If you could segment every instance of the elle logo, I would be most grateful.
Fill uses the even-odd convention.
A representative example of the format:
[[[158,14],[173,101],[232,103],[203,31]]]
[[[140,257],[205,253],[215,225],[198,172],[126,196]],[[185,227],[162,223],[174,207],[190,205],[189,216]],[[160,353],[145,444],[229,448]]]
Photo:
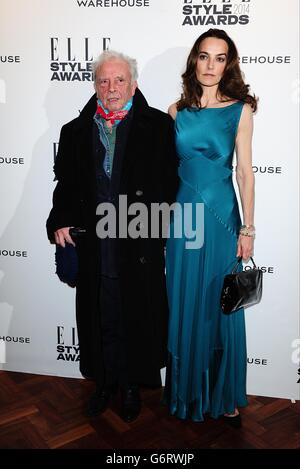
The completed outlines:
[[[57,360],[59,360],[75,362],[79,361],[80,357],[79,352],[79,348],[77,335],[75,327],[71,327],[66,334],[65,326],[57,326],[57,351],[58,353]]]
[[[56,61],[65,60],[70,62],[81,61],[90,62],[94,60],[93,56],[90,51],[92,47],[90,38],[84,38],[79,48],[76,40],[76,49],[74,46],[72,38],[60,39],[57,37],[53,37],[49,39],[51,40],[50,45],[51,61]],[[97,51],[97,53],[100,51],[108,50],[110,43],[110,38],[105,37],[100,40],[95,41],[93,49]]]
[[[65,339],[67,342],[72,344],[72,346],[78,345],[78,340],[75,327],[71,327],[67,336],[66,335],[64,326],[57,326],[57,344],[61,345],[65,345]]]

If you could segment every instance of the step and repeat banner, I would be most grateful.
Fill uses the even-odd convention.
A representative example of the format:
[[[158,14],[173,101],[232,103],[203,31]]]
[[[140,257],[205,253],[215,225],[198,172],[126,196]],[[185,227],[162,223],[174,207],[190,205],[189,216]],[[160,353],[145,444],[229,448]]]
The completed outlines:
[[[299,81],[298,72],[299,0],[263,0],[0,0],[0,107],[1,111],[0,178],[1,213],[0,222],[0,369],[80,378],[78,369],[79,351],[75,321],[74,290],[61,283],[55,274],[54,247],[48,243],[45,227],[54,187],[53,165],[61,126],[78,114],[93,93],[91,62],[105,49],[119,50],[137,59],[139,66],[139,86],[151,105],[164,111],[179,97],[181,78],[188,52],[197,37],[212,26],[225,29],[238,46],[242,71],[255,94],[259,96],[259,109],[254,119],[253,166],[256,177],[256,236],[255,260],[264,273],[264,294],[260,304],[246,311],[248,350],[248,394],[299,399],[300,347],[298,288],[299,282],[298,246],[299,150],[298,139],[299,117]]]

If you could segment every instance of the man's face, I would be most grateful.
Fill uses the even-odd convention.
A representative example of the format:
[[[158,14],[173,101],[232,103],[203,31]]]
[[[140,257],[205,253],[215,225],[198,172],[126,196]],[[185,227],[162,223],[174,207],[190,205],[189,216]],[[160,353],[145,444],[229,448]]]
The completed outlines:
[[[116,111],[121,110],[128,101],[134,94],[137,86],[137,82],[131,83],[131,75],[128,63],[118,59],[110,59],[98,67],[95,78],[95,87],[97,96],[101,101],[106,109],[110,111]]]

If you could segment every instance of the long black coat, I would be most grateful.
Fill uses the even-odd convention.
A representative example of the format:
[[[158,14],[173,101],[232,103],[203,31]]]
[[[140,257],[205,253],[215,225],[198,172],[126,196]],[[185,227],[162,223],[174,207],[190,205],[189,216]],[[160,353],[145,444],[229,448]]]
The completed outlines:
[[[96,108],[96,95],[94,95],[82,111],[79,117],[64,125],[61,131],[58,153],[54,169],[58,182],[53,195],[53,207],[47,221],[48,238],[53,241],[55,231],[60,228],[70,226],[79,226],[87,229],[87,235],[77,246],[79,261],[79,277],[76,292],[76,313],[80,351],[80,371],[85,376],[95,378],[101,382],[103,375],[103,366],[101,356],[101,333],[98,294],[100,290],[99,259],[100,254],[95,230],[96,218],[96,181],[92,142],[93,128],[93,118]],[[165,367],[168,311],[165,282],[164,239],[139,238],[135,239],[127,238],[120,240],[120,276],[123,322],[126,341],[130,381],[151,386],[160,386],[160,368]],[[133,115],[125,151],[121,173],[120,193],[128,196],[128,205],[135,202],[144,202],[150,211],[151,202],[174,202],[177,188],[177,159],[175,154],[173,121],[168,115],[156,109],[149,107],[142,93],[137,88],[133,101]]]

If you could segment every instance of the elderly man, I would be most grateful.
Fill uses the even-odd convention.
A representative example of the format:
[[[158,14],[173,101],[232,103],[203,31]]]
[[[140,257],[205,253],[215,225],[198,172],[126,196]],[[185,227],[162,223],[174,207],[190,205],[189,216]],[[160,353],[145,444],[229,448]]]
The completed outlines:
[[[160,369],[165,366],[168,312],[164,268],[164,240],[161,234],[151,238],[150,226],[146,237],[140,222],[141,236],[132,236],[123,234],[109,237],[100,236],[96,228],[102,205],[110,203],[116,209],[117,219],[132,220],[119,204],[119,196],[126,196],[127,206],[137,202],[142,203],[150,212],[152,203],[174,202],[177,186],[177,167],[173,138],[173,120],[166,114],[149,106],[137,86],[137,61],[117,52],[105,50],[94,64],[94,85],[96,91],[77,118],[63,126],[60,137],[59,148],[54,170],[58,181],[53,196],[53,207],[47,221],[48,238],[64,248],[65,243],[75,244],[69,232],[70,227],[79,227],[86,233],[75,241],[79,267],[76,288],[76,313],[80,352],[80,370],[83,375],[95,381],[96,389],[90,399],[87,412],[90,417],[100,414],[109,406],[112,395],[119,389],[121,398],[121,417],[129,423],[139,416],[141,406],[139,385],[157,387],[161,385]],[[145,223],[151,225],[150,214]]]

